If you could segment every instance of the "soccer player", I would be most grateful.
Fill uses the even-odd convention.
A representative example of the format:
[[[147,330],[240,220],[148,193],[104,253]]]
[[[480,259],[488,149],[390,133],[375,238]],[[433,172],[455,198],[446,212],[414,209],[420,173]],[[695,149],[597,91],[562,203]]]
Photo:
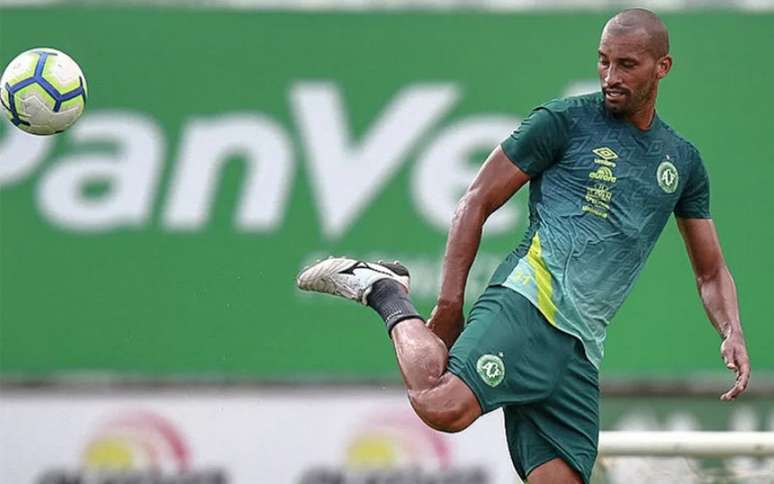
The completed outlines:
[[[331,258],[302,271],[297,280],[299,288],[343,296],[373,307],[385,321],[412,406],[421,419],[435,429],[454,433],[466,428],[482,414],[503,407],[508,446],[517,473],[531,484],[588,482],[597,453],[599,427],[598,376],[607,325],[625,299],[671,214],[675,215],[695,273],[700,296],[709,318],[721,336],[720,353],[727,367],[736,372],[736,383],[720,399],[733,400],[746,389],[751,370],[739,317],[735,285],[723,257],[709,209],[708,177],[697,149],[673,131],[655,112],[658,85],[671,69],[667,28],[654,13],[630,8],[609,19],[602,33],[597,56],[601,93],[549,101],[535,109],[519,128],[491,153],[459,203],[448,236],[439,298],[427,325],[409,300],[409,273],[402,265]],[[523,242],[502,262],[463,325],[463,297],[468,273],[477,252],[485,220],[529,181],[530,224]]]

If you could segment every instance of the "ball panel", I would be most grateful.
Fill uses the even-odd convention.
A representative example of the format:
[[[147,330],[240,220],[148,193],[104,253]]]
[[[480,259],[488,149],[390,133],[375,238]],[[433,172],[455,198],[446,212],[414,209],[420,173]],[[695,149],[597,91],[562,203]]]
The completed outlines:
[[[78,97],[65,101],[61,102],[60,112],[64,112],[74,108],[78,109],[82,111],[84,107],[83,97],[79,96]]]
[[[9,94],[7,90],[5,89],[0,85],[0,105],[7,109],[9,105]]]
[[[43,87],[38,84],[32,84],[14,93],[14,103],[17,111],[20,115],[28,115],[27,110],[27,105],[32,102],[33,98],[40,101],[40,105],[45,106],[48,111],[53,111],[56,101]]]
[[[51,134],[63,131],[70,127],[79,117],[82,111],[82,106],[75,106],[66,111],[62,111],[48,115],[44,124],[31,123],[31,125],[36,127],[36,129],[44,129],[48,131],[45,133],[35,133],[38,134]]]
[[[41,135],[50,135],[55,134],[58,132],[46,126],[42,126],[32,125],[29,126],[25,125],[18,125],[17,127],[22,130],[30,134]]]
[[[7,83],[12,86],[26,79],[34,76],[36,64],[39,58],[39,55],[31,51],[26,51],[13,59],[6,69],[0,82],[5,87]]]
[[[19,117],[28,124],[20,124],[16,126],[25,131],[35,134],[52,134],[57,130],[51,124],[51,108],[41,100],[39,96],[28,96],[24,101],[24,114]]]
[[[2,106],[2,110],[10,121],[14,118],[10,110],[9,95],[8,91],[6,90],[0,85],[0,105]]]
[[[42,75],[60,94],[64,94],[80,87],[80,79],[82,75],[79,67],[70,57],[63,53],[49,56],[46,60]]]

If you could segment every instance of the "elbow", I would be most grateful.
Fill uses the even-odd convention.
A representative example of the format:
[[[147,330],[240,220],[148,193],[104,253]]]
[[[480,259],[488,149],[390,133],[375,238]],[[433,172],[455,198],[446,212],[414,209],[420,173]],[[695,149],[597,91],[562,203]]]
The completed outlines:
[[[711,274],[697,274],[695,280],[696,286],[701,294],[703,288],[712,283],[716,279],[715,275]]]
[[[696,276],[696,280],[698,285],[715,280],[719,278],[723,272],[727,272],[724,264],[718,264],[711,267],[705,268],[701,271],[697,271]]]
[[[460,217],[464,215],[473,215],[474,217],[483,221],[492,213],[493,209],[485,196],[480,190],[474,189],[468,189],[458,203],[456,212],[456,216]]]
[[[727,266],[723,263],[701,271],[697,271],[696,276],[696,284],[701,293],[702,288],[725,281],[730,281],[733,285],[733,278]]]

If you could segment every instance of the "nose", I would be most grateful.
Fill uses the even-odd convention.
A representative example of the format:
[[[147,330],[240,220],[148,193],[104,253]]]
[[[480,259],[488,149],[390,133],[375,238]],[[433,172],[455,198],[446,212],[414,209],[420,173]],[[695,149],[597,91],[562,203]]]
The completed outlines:
[[[620,78],[618,70],[615,65],[611,63],[606,70],[604,78],[605,85],[610,86],[614,86],[620,82]]]

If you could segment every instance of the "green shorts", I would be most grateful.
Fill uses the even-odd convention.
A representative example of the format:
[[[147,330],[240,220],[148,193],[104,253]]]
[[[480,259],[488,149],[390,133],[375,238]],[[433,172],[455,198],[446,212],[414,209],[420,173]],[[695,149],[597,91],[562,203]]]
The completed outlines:
[[[593,466],[596,459],[599,429],[599,396],[598,371],[586,357],[580,340],[553,327],[530,301],[515,291],[502,286],[489,286],[474,305],[464,330],[450,351],[448,370],[462,379],[478,398],[483,414],[503,406],[507,441],[513,463],[522,480],[537,466],[559,457],[580,473],[585,483],[589,483]]]

